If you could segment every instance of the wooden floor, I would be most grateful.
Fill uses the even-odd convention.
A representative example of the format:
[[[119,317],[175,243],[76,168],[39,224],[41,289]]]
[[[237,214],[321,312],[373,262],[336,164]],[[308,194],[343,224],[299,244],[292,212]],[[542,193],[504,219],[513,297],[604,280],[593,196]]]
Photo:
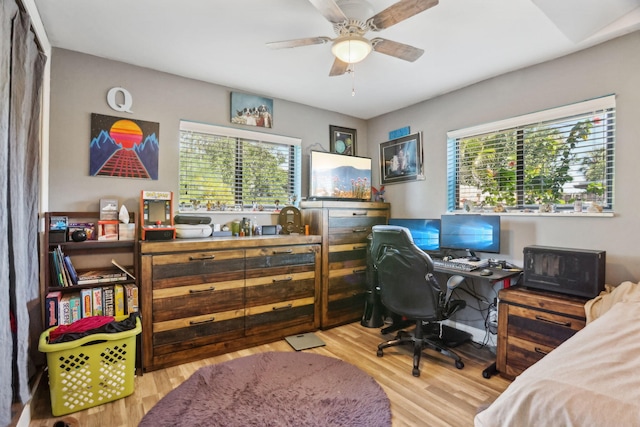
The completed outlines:
[[[316,335],[325,342],[326,346],[305,351],[338,358],[355,365],[375,378],[390,398],[393,426],[471,426],[477,409],[491,403],[510,383],[498,375],[488,379],[482,378],[482,372],[493,360],[493,355],[487,349],[479,349],[470,342],[454,349],[463,359],[465,366],[462,370],[456,369],[452,360],[427,350],[421,361],[421,377],[412,377],[412,358],[408,347],[393,347],[385,350],[384,357],[376,357],[377,344],[386,339],[392,339],[393,335],[381,335],[380,330],[364,328],[358,322],[324,331],[317,331]],[[166,394],[181,383],[200,367],[266,351],[294,351],[285,340],[144,374],[135,378],[135,392],[126,398],[62,417],[52,417],[48,388],[42,386],[32,401],[32,416],[30,427],[51,427],[57,421],[68,420],[72,426],[95,427],[137,426],[142,417]]]

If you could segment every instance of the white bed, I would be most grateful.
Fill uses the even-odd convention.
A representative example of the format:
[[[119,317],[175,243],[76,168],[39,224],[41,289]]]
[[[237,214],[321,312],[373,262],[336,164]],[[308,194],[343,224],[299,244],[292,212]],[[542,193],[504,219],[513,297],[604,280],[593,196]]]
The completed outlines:
[[[475,417],[475,427],[536,426],[640,426],[640,301],[616,303],[602,315],[520,375],[514,381],[494,403]]]

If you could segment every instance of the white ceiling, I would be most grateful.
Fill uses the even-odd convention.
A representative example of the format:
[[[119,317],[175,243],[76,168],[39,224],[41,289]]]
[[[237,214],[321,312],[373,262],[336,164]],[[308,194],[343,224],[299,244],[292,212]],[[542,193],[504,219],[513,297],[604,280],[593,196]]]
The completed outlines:
[[[264,46],[268,42],[318,36],[335,37],[332,26],[308,0],[34,0],[51,45],[221,85],[251,94],[283,99],[366,119],[416,103],[488,78],[568,54],[636,30],[640,29],[640,0],[442,0],[434,7],[382,31],[367,34],[367,38],[380,37],[425,49],[424,55],[413,63],[375,52],[355,66],[355,73],[334,77],[328,76],[333,60],[329,44],[274,50]],[[396,0],[369,0],[376,14]]]

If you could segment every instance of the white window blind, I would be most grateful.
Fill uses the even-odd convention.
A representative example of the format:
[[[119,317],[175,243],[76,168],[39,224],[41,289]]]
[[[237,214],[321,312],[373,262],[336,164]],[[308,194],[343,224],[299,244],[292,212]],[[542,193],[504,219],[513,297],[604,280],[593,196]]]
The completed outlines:
[[[599,206],[608,211],[613,210],[614,197],[615,97],[611,95],[592,100],[454,131],[448,133],[448,210],[462,209],[465,203],[480,206],[500,204],[508,208],[523,209],[545,203],[553,204],[557,209],[573,209],[575,200],[580,199],[587,206]]]
[[[232,207],[238,205],[249,206],[253,204],[262,205],[267,208],[275,206],[276,200],[282,205],[291,197],[300,198],[301,166],[301,141],[297,138],[191,122],[182,121],[180,125],[180,190],[179,201],[181,206],[223,206]]]

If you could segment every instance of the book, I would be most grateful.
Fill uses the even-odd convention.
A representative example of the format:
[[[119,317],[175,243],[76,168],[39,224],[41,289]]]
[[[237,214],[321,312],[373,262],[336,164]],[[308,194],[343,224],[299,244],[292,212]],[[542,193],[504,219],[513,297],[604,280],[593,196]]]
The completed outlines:
[[[114,310],[115,316],[123,316],[126,314],[125,309],[125,299],[124,288],[122,284],[118,284],[113,286],[114,296],[114,305],[115,309]]]
[[[103,283],[108,283],[113,282],[124,281],[128,280],[128,276],[124,273],[118,270],[110,269],[97,269],[95,270],[91,270],[81,273],[77,273],[77,285],[81,285]]]
[[[138,287],[134,284],[124,284],[124,287],[126,296],[125,300],[126,308],[126,314],[130,314],[139,311],[138,304]]]
[[[45,327],[48,328],[59,325],[59,306],[62,295],[62,291],[54,291],[48,293],[45,298]]]
[[[58,256],[56,251],[54,249],[49,253],[51,262],[50,263],[50,273],[52,278],[52,282],[57,286],[60,287],[64,286],[64,281],[63,281],[57,258]]]
[[[91,289],[92,295],[92,307],[93,315],[96,316],[101,316],[103,315],[102,292],[102,288],[97,287],[99,288],[95,288]]]
[[[102,294],[103,314],[106,316],[115,316],[114,294],[114,290],[112,286],[102,287]]]
[[[73,265],[69,256],[65,254],[64,259],[64,263],[71,280],[71,283],[74,285],[78,284],[78,278],[77,273]]]
[[[67,287],[72,285],[69,274],[65,266],[64,255],[59,244],[54,250],[56,254],[56,260],[58,264],[58,269],[60,276],[61,286]]]
[[[89,317],[93,315],[92,294],[92,289],[87,288],[81,290],[80,293],[81,298],[82,318]]]
[[[134,280],[136,279],[134,275],[129,272],[129,270],[121,265],[114,259],[113,260],[112,258],[111,263],[127,275],[132,279]]]

